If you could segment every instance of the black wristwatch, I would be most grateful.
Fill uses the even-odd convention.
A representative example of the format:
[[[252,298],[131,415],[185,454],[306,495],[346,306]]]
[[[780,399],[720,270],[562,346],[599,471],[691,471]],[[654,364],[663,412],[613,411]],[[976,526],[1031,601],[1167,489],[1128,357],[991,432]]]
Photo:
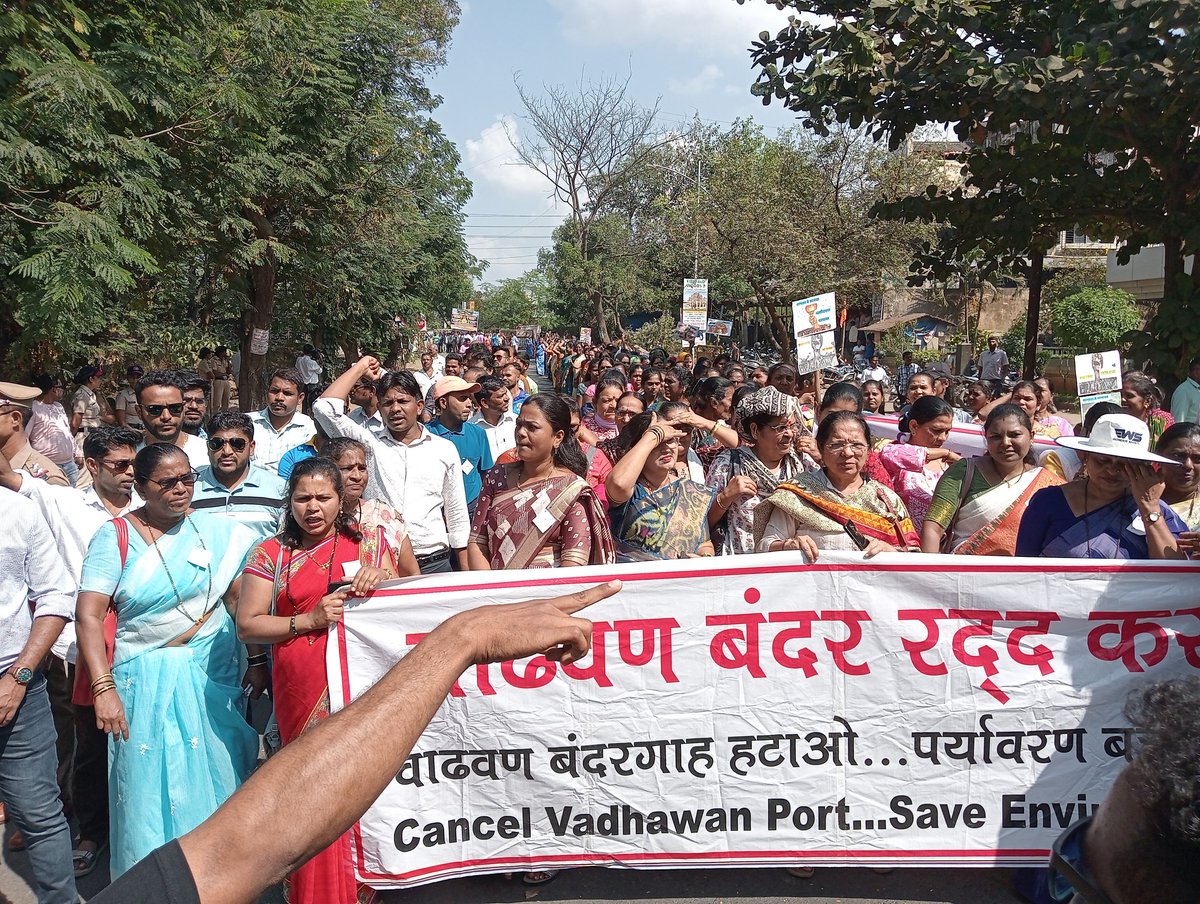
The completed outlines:
[[[13,678],[17,684],[23,687],[27,686],[32,680],[34,676],[34,671],[26,667],[19,667],[15,665],[5,673]]]

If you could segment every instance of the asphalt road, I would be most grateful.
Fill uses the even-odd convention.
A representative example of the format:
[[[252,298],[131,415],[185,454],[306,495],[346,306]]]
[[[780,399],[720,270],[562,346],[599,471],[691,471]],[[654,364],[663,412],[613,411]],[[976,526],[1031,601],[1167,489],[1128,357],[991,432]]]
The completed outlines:
[[[796,879],[779,869],[643,870],[598,868],[563,871],[555,881],[539,888],[527,888],[519,880],[493,876],[449,881],[384,895],[384,904],[498,904],[502,902],[565,901],[604,904],[611,902],[654,902],[660,904],[785,904],[897,904],[904,901],[925,904],[1012,904],[1021,900],[1010,891],[1009,871],[991,869],[961,870],[898,869],[886,876],[863,869],[818,869],[813,880]],[[6,846],[0,864],[0,904],[35,904],[26,854],[9,852]],[[78,884],[85,898],[100,891],[108,881],[105,872],[98,870]],[[262,898],[261,904],[280,904],[284,899],[276,889]]]

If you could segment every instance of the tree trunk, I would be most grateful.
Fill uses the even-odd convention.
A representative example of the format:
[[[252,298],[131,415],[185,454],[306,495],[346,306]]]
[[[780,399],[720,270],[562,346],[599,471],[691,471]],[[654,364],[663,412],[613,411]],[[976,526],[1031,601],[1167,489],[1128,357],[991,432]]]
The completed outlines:
[[[603,301],[602,293],[591,288],[588,292],[589,299],[596,322],[596,333],[594,337],[599,345],[608,345],[610,341]]]
[[[256,410],[261,407],[265,396],[264,379],[267,353],[255,354],[250,351],[255,330],[269,332],[272,324],[278,260],[269,246],[259,263],[250,267],[248,274],[248,295],[249,305],[242,318],[241,363],[238,384],[239,404],[243,410]],[[255,226],[257,238],[266,241],[274,239],[272,225],[267,217],[256,211],[244,211],[245,215]]]
[[[1042,287],[1043,283],[1044,251],[1036,248],[1031,254],[1028,281],[1029,297],[1028,301],[1022,370],[1023,379],[1030,380],[1034,379],[1037,357],[1037,343],[1039,327]]]

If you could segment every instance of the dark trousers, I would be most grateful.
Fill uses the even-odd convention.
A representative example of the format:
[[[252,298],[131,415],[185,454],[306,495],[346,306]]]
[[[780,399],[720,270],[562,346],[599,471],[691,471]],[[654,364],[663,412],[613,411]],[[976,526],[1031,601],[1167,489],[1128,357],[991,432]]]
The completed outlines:
[[[93,706],[74,706],[75,758],[71,784],[71,792],[80,840],[92,841],[101,846],[107,842],[109,833],[108,767],[108,742],[106,733],[97,726],[95,710]]]

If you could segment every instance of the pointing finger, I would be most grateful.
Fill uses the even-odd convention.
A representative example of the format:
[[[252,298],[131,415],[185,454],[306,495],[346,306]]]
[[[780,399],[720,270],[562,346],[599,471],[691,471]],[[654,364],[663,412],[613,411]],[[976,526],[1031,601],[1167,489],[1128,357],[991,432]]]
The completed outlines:
[[[560,610],[567,614],[573,614],[595,603],[613,596],[622,589],[622,581],[614,580],[579,591],[575,593],[560,597],[556,600],[556,604]]]

